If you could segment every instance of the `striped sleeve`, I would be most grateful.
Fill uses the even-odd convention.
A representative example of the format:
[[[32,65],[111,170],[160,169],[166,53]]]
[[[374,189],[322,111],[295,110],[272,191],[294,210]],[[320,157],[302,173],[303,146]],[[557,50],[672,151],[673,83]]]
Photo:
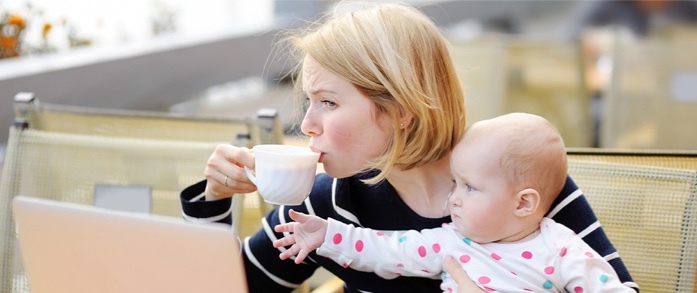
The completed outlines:
[[[567,177],[566,183],[560,194],[553,204],[547,216],[559,223],[565,225],[577,234],[599,254],[603,256],[613,267],[621,281],[627,286],[639,292],[638,284],[634,283],[627,269],[616,250],[605,233],[590,205],[582,192],[571,178]]]
[[[183,190],[180,195],[180,199],[182,207],[182,215],[184,219],[190,222],[199,223],[220,222],[218,223],[232,224],[232,216],[231,212],[232,204],[232,199],[228,198],[214,201],[206,201],[201,197],[198,196],[204,192],[206,184],[206,180],[203,180],[188,187]]]

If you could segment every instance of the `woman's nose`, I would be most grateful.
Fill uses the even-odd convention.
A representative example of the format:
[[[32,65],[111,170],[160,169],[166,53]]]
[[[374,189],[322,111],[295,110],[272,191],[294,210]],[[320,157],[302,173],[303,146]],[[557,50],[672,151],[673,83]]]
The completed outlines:
[[[319,120],[319,115],[318,111],[313,111],[313,107],[310,107],[307,109],[301,124],[301,131],[305,134],[309,136],[316,136],[320,134],[322,130],[321,127],[321,123]]]

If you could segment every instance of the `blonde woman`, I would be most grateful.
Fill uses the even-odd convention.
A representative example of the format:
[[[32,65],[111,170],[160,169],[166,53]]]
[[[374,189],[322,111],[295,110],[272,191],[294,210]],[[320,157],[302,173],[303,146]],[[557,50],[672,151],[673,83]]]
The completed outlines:
[[[243,251],[250,292],[290,292],[311,276],[318,267],[323,267],[343,280],[346,292],[439,292],[440,279],[405,277],[387,280],[373,274],[344,268],[329,260],[311,253],[302,265],[278,259],[279,250],[271,243],[283,236],[272,231],[275,225],[290,221],[288,209],[380,230],[401,230],[434,228],[449,220],[448,197],[454,185],[449,166],[450,154],[465,129],[465,112],[464,97],[443,36],[431,20],[415,8],[396,4],[366,4],[361,9],[332,14],[316,25],[287,38],[298,59],[300,76],[297,84],[306,100],[306,112],[300,128],[310,139],[310,147],[321,154],[320,159],[326,173],[317,175],[312,192],[300,206],[282,206],[266,215],[262,229],[243,242]],[[202,221],[231,222],[231,197],[235,194],[255,191],[256,187],[248,180],[242,166],[254,167],[254,157],[248,150],[228,145],[219,145],[209,159],[204,172],[206,179],[183,190],[181,195],[184,216]],[[585,240],[604,257],[616,252],[600,227],[590,226],[597,221],[589,205],[570,178],[553,208],[555,220],[575,230],[589,232]],[[617,256],[610,262],[624,281],[632,280]],[[206,249],[203,242],[197,249]]]

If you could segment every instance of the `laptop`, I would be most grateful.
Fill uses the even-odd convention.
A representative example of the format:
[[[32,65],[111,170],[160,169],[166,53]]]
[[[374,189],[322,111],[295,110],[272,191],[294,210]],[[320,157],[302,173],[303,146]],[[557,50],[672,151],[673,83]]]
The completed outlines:
[[[16,196],[13,201],[13,209],[25,271],[32,293],[127,292],[247,292],[246,283],[238,238],[230,226],[219,224],[193,224],[177,218],[132,212],[118,211],[92,206],[21,196]]]

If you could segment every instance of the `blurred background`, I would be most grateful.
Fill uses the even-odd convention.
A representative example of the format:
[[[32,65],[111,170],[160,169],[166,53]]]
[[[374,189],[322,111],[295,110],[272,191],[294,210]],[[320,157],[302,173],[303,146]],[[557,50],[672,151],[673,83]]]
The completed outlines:
[[[642,1],[438,1],[410,0],[437,23],[452,43],[452,53],[467,95],[468,123],[513,111],[533,112],[544,116],[557,125],[569,146],[588,147],[697,149],[697,57],[697,4],[693,1],[648,0]],[[229,0],[129,0],[115,1],[93,0],[0,0],[0,129],[8,129],[14,117],[12,99],[19,92],[33,92],[41,102],[119,109],[152,110],[196,115],[227,116],[253,115],[260,107],[277,108],[288,132],[295,120],[292,93],[287,82],[281,78],[290,67],[281,50],[274,46],[278,32],[286,28],[303,25],[335,6],[338,1],[259,0],[251,1]],[[0,131],[0,162],[7,142],[7,131]]]
[[[179,190],[201,179],[201,172],[211,150],[192,142],[193,133],[208,135],[205,145],[235,141],[237,132],[196,124],[201,116],[229,128],[233,117],[253,117],[261,108],[276,108],[278,115],[266,132],[273,132],[280,123],[282,143],[307,144],[293,126],[299,121],[294,108],[294,96],[287,78],[293,64],[287,59],[282,47],[274,46],[283,30],[308,24],[340,2],[327,0],[119,0],[0,0],[0,167],[0,179],[7,179],[9,199],[15,190],[37,194],[38,187],[49,188],[55,197],[80,195],[89,200],[94,190],[86,178],[122,184],[147,184],[155,187],[153,195],[175,216],[180,216]],[[697,149],[697,1],[653,0],[612,1],[438,0],[402,0],[417,7],[434,20],[451,43],[451,53],[466,96],[468,124],[509,112],[522,111],[542,115],[558,127],[568,147],[689,150]],[[179,127],[155,127],[139,122],[132,128],[106,126],[129,138],[145,128],[184,136],[183,140],[165,139],[167,147],[157,148],[164,140],[155,138],[128,148],[123,142],[114,148],[126,152],[93,157],[56,138],[55,146],[34,141],[21,148],[16,143],[7,151],[9,129],[21,108],[12,103],[19,92],[30,92],[44,105],[72,105],[133,114],[135,110],[153,111],[162,117],[185,117],[196,130]],[[260,218],[265,212],[257,196],[237,197],[243,199],[245,225],[243,234],[257,230]],[[7,273],[1,277],[13,280],[15,288],[27,288],[24,275]],[[313,288],[329,277],[320,270],[309,284]],[[12,259],[0,255],[1,265],[11,264],[18,257],[4,249]],[[262,138],[263,134],[246,132],[246,140]],[[105,181],[105,175],[102,166],[109,166],[114,175]],[[36,156],[19,157],[19,148]],[[92,135],[91,139],[102,143],[103,136]],[[69,146],[57,153],[57,145]],[[33,169],[33,163],[48,161]],[[8,211],[4,223],[11,223]],[[96,152],[103,148],[90,145]]]

